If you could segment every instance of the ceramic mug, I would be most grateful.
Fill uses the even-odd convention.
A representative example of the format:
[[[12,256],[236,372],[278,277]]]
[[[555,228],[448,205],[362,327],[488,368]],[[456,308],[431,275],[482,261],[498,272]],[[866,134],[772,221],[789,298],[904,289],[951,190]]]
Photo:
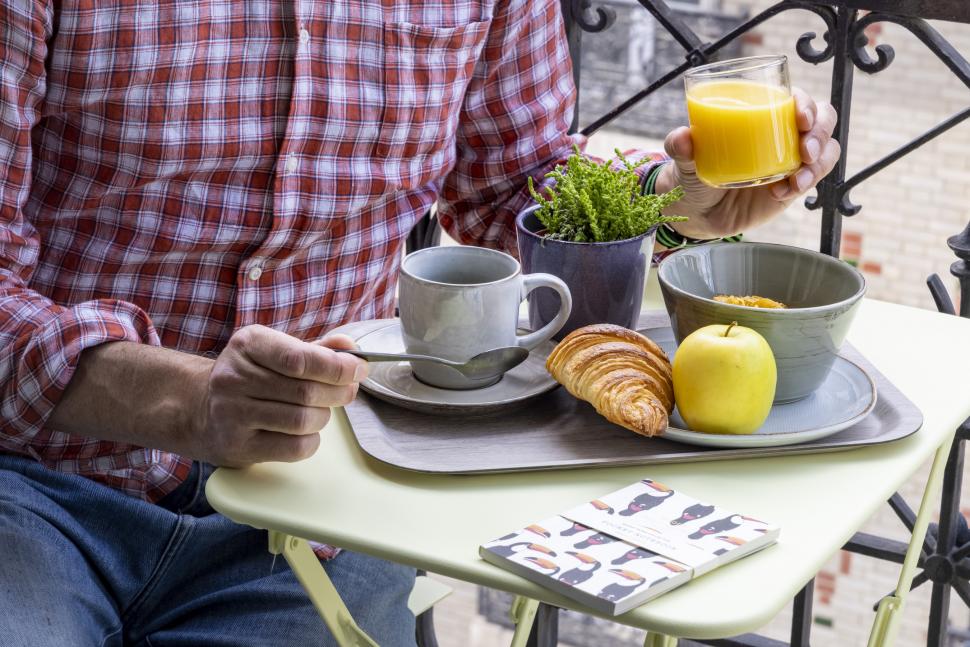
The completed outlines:
[[[403,260],[399,285],[399,309],[403,339],[408,353],[429,355],[464,362],[479,353],[499,347],[518,346],[531,349],[548,340],[564,325],[570,313],[572,303],[568,288],[560,279],[548,274],[522,274],[519,262],[507,253],[477,247],[449,246],[423,249],[409,255]],[[540,329],[525,335],[517,335],[520,304],[530,292],[541,287],[551,288],[560,295],[560,308],[555,318]],[[427,384],[448,389],[468,389],[485,387],[498,382],[501,377],[472,380],[446,366],[424,362],[412,362],[412,368],[416,377]]]

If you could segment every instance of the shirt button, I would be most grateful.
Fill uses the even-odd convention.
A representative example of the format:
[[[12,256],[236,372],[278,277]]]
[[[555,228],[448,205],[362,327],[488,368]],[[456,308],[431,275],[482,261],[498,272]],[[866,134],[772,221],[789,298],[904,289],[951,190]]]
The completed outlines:
[[[261,266],[255,265],[249,269],[248,274],[248,278],[253,281],[257,281],[261,278],[263,271]]]
[[[292,173],[296,171],[298,167],[299,162],[297,156],[292,154],[287,157],[285,164],[285,171],[288,173]]]
[[[305,44],[309,42],[310,36],[309,32],[305,29],[301,29],[299,32],[299,39],[301,43]]]

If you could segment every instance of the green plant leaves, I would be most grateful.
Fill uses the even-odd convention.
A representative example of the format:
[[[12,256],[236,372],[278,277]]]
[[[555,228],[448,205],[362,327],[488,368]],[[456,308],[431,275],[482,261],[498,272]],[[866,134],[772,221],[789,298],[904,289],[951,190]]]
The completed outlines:
[[[544,187],[547,196],[541,195],[535,188],[531,176],[528,181],[528,188],[534,200],[540,205],[535,214],[545,228],[548,238],[577,242],[607,242],[637,237],[660,223],[685,220],[687,218],[662,215],[661,211],[678,200],[684,195],[682,188],[678,187],[662,195],[642,195],[637,169],[650,160],[645,159],[637,163],[630,163],[617,148],[615,152],[623,165],[623,169],[613,170],[609,161],[598,164],[582,155],[577,145],[565,166],[558,166],[544,177],[555,180],[555,187]]]

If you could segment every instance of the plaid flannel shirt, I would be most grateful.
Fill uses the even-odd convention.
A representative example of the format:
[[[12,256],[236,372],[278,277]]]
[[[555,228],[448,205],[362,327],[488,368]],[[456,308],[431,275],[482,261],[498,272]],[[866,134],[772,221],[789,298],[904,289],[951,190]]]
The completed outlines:
[[[109,0],[0,0],[0,451],[30,456],[53,469],[84,475],[149,501],[157,501],[187,477],[190,460],[158,450],[85,438],[46,425],[85,348],[122,339],[194,353],[218,352],[240,326],[259,323],[310,340],[347,321],[391,316],[402,242],[414,224],[436,201],[443,228],[464,243],[509,249],[514,247],[514,216],[529,203],[525,178],[540,178],[583,140],[567,134],[575,93],[558,0],[322,2],[278,0],[180,0],[176,2]]]

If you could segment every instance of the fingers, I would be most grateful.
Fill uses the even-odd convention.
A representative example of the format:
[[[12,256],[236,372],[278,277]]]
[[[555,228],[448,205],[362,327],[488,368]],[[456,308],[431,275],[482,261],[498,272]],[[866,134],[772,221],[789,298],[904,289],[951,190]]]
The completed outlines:
[[[816,163],[831,137],[838,119],[835,109],[827,103],[819,103],[814,124],[810,130],[801,137],[800,150],[803,163],[807,164]]]
[[[330,407],[309,407],[271,400],[263,400],[241,397],[225,397],[217,399],[210,404],[209,416],[221,429],[229,430],[233,433],[244,433],[262,429],[295,435],[303,435],[319,431],[330,421]]]
[[[294,462],[308,458],[316,452],[320,444],[320,433],[315,433],[304,435],[290,435],[268,431],[261,431],[250,438],[246,446],[246,454],[259,457],[258,461]]]
[[[358,384],[344,385],[330,385],[309,380],[300,380],[283,378],[265,386],[265,388],[258,390],[254,388],[250,395],[257,398],[266,399],[307,407],[333,407],[346,406],[355,399],[358,389]]]
[[[664,147],[667,154],[679,165],[689,165],[693,170],[693,145],[689,127],[679,127],[668,134],[664,143]]]
[[[330,421],[331,407],[347,405],[356,397],[360,378],[366,374],[366,364],[352,356],[334,352],[330,347],[353,347],[353,340],[343,336],[333,336],[315,344],[305,342],[263,326],[248,326],[236,332],[210,371],[206,399],[205,430],[199,441],[199,453],[212,463],[229,466],[241,466],[268,460],[294,461],[310,456],[320,444],[319,432]]]
[[[256,364],[272,371],[288,377],[322,382],[335,385],[350,385],[356,383],[366,375],[366,363],[351,355],[335,352],[323,346],[307,343],[281,332],[262,326],[254,325],[240,329],[230,338],[229,347],[243,354]]]
[[[808,132],[814,127],[818,108],[818,104],[804,91],[797,87],[792,89],[792,94],[795,103],[796,119],[796,124],[799,132]]]
[[[315,343],[324,347],[333,349],[352,350],[357,350],[358,347],[355,341],[347,335],[341,334],[330,334],[315,342]]]
[[[830,104],[814,101],[804,92],[794,87],[792,93],[796,103],[796,122],[801,133],[800,150],[803,165],[797,172],[785,180],[780,181],[771,186],[771,196],[777,201],[788,201],[809,190],[833,169],[838,160],[841,150],[837,141],[831,139],[838,120],[837,112]]]
[[[205,438],[201,439],[202,452],[199,457],[218,465],[239,467],[259,462],[277,460],[290,461],[302,459],[312,454],[320,443],[320,432],[330,421],[331,409],[324,407],[308,407],[243,397],[221,397],[209,398]]]
[[[216,464],[238,466],[271,460],[294,461],[310,456],[320,444],[319,431],[330,421],[331,407],[347,405],[356,396],[360,379],[366,375],[366,363],[350,355],[334,352],[333,348],[353,347],[353,340],[343,336],[332,336],[315,344],[302,341],[264,326],[248,326],[236,331],[210,373],[207,400],[206,453]]]
[[[803,165],[800,170],[790,177],[772,185],[772,195],[776,200],[783,201],[792,199],[812,188],[834,168],[841,154],[841,148],[837,140],[829,139],[818,160],[811,164]]]
[[[271,431],[291,435],[301,435],[314,434],[320,431],[330,420],[331,412],[329,408],[307,407],[287,404],[278,402],[250,400],[247,406],[244,419],[249,427],[261,430]]]
[[[304,380],[282,376],[260,367],[253,367],[240,381],[240,390],[244,395],[261,400],[268,400],[307,407],[326,407],[345,406],[355,399],[358,389],[358,384],[342,385],[333,385],[313,380]]]

